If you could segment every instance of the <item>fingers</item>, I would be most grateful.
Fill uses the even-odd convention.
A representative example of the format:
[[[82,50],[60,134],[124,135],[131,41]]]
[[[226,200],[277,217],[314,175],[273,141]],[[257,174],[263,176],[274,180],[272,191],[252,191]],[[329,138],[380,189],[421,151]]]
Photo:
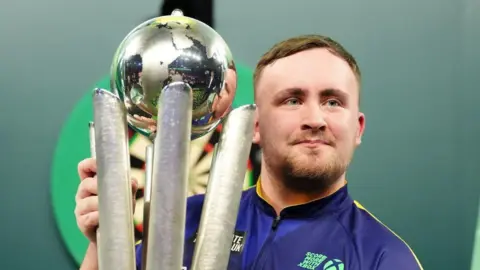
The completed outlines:
[[[81,216],[93,212],[97,212],[98,210],[98,196],[91,196],[83,199],[78,202],[75,211],[77,216]]]
[[[99,224],[99,213],[100,212],[96,211],[84,215],[79,217],[78,221],[78,225],[82,232],[89,238],[93,238],[94,235],[97,228]]]
[[[81,232],[91,241],[95,242],[96,230],[99,224],[98,198],[97,196],[91,196],[78,201],[75,210],[75,214],[77,222],[78,228],[79,226]]]
[[[76,196],[76,200],[77,202],[80,200],[93,195],[98,195],[98,183],[96,175],[95,177],[92,177],[84,179],[79,185]],[[132,189],[132,194],[134,194],[135,195],[139,187],[138,181],[136,179],[132,178],[132,183],[131,181]]]
[[[97,195],[98,191],[97,177],[95,176],[96,177],[88,178],[84,179],[79,185],[76,196],[76,199],[77,203],[81,200],[85,198],[93,195]]]
[[[76,203],[75,214],[78,226],[84,235],[91,241],[96,241],[96,231],[99,225],[99,212],[98,189],[98,182],[96,174],[97,172],[96,160],[93,158],[88,158],[81,161],[78,165],[78,174],[81,180],[75,197]],[[138,181],[136,179],[132,178],[131,182],[132,192],[135,195],[139,187]],[[132,203],[135,205],[135,198]]]
[[[97,172],[96,159],[94,158],[89,158],[82,160],[78,165],[78,174],[81,180],[83,180],[87,178],[95,176],[96,172]]]

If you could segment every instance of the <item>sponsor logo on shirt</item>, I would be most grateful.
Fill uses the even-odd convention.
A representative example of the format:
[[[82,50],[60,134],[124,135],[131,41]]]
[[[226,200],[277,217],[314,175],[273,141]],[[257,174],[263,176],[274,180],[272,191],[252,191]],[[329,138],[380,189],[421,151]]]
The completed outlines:
[[[245,237],[246,233],[241,231],[235,231],[232,239],[232,243],[230,251],[233,253],[237,253],[240,254],[243,250],[245,243]],[[194,243],[196,243],[196,238],[198,233],[196,233],[194,237],[193,237],[191,241]]]
[[[300,262],[297,266],[304,269],[315,270],[346,270],[344,264],[341,260],[337,259],[330,259],[326,256],[322,254],[317,253],[307,252],[302,262]]]

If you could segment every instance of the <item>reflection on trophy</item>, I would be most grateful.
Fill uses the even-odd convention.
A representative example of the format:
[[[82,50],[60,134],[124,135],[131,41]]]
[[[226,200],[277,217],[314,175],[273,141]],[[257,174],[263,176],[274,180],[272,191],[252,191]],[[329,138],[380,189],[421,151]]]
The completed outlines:
[[[255,105],[246,105],[232,110],[231,106],[236,93],[237,75],[230,50],[220,35],[207,25],[197,20],[185,16],[178,9],[169,16],[163,16],[145,22],[133,29],[121,43],[115,55],[111,70],[111,91],[100,89],[94,90],[94,123],[91,127],[92,154],[97,157],[97,168],[100,223],[97,235],[99,266],[100,270],[135,270],[135,249],[129,155],[127,129],[128,125],[152,140],[152,145],[145,149],[146,160],[143,251],[142,268],[149,270],[182,269],[186,212],[189,146],[191,140],[197,139],[212,131],[222,122],[223,127],[219,142],[215,148],[191,269],[211,269],[226,270],[250,151],[254,125],[253,120]]]

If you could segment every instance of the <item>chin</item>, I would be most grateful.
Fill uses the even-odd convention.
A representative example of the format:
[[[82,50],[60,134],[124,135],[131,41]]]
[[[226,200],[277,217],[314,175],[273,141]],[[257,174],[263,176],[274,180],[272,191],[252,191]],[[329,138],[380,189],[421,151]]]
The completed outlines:
[[[299,162],[316,163],[328,163],[328,161],[332,159],[332,154],[327,152],[329,151],[321,151],[318,149],[307,149],[306,151],[304,150],[300,151],[295,155],[294,160],[298,160]]]
[[[304,168],[320,169],[331,166],[331,164],[335,163],[338,159],[338,158],[334,152],[328,149],[322,148],[323,149],[316,148],[312,149],[301,149],[297,151],[291,153],[291,155],[287,158],[295,167]]]
[[[332,163],[325,157],[321,157],[303,156],[301,157],[297,157],[297,158],[293,160],[292,164],[294,168],[298,170],[307,172],[322,171]]]

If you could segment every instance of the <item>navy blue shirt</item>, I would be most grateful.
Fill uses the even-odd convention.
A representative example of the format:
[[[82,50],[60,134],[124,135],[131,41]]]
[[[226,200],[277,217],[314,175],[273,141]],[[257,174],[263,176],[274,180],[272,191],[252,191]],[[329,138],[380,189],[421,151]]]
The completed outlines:
[[[405,242],[368,212],[357,202],[352,200],[345,185],[335,193],[325,198],[305,204],[293,206],[286,208],[277,216],[273,208],[261,197],[259,187],[249,189],[243,192],[232,245],[228,270],[300,270],[304,269],[317,270],[413,270],[423,269],[413,252]],[[195,237],[199,224],[205,195],[196,195],[188,198],[187,209],[184,263],[185,268],[190,270],[195,244]],[[137,245],[137,268],[140,269],[142,244]]]

